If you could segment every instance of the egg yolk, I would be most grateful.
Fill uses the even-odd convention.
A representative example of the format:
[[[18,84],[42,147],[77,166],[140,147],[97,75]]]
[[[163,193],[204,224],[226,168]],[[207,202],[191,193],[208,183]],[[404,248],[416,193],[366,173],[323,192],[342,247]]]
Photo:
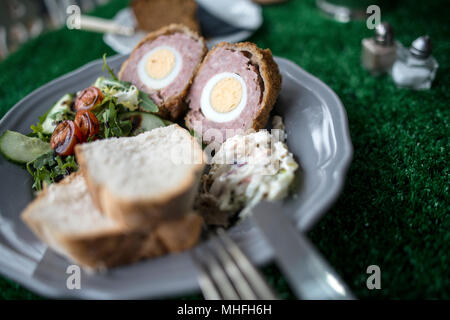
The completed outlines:
[[[147,60],[146,65],[146,71],[149,77],[156,79],[160,79],[164,78],[171,72],[174,67],[175,63],[175,56],[170,50],[166,49],[160,49],[151,54]]]
[[[237,79],[233,78],[225,78],[217,83],[214,87],[211,92],[210,98],[210,102],[212,107],[216,112],[225,113],[229,112],[238,106],[242,98],[242,85]]]

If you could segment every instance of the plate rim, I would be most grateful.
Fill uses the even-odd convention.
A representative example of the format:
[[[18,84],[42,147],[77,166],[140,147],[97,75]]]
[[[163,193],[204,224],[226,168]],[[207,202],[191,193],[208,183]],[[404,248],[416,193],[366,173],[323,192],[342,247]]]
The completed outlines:
[[[329,187],[331,190],[321,202],[315,203],[317,204],[308,210],[317,212],[315,214],[303,215],[302,219],[299,219],[296,224],[297,229],[303,232],[309,231],[318,221],[334,204],[343,190],[346,179],[347,173],[350,167],[353,157],[354,150],[351,137],[347,112],[341,100],[331,87],[317,77],[308,72],[291,60],[281,57],[274,56],[276,60],[289,65],[295,72],[299,72],[311,79],[315,85],[315,89],[322,91],[323,95],[317,97],[321,99],[327,97],[332,100],[337,107],[334,111],[338,113],[339,121],[336,122],[342,125],[335,127],[335,133],[339,127],[343,144],[338,148],[346,152],[341,152],[341,159],[336,163],[333,176],[332,174],[333,182]],[[328,106],[330,103],[324,103]],[[304,86],[309,89],[309,86]]]

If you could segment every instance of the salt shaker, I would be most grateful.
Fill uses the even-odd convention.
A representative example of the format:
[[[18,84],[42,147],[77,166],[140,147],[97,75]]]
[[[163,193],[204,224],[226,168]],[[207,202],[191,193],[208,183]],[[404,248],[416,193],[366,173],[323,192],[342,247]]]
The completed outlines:
[[[397,45],[394,39],[394,32],[392,26],[386,22],[382,22],[376,28],[374,37],[362,39],[362,51],[361,60],[363,67],[373,75],[379,75],[389,71],[396,59],[396,51]]]
[[[430,37],[426,35],[418,38],[413,42],[408,50],[399,51],[398,57],[392,68],[391,73],[393,79],[397,86],[400,87],[409,88],[417,90],[429,89],[434,79],[439,66],[435,58],[431,56],[432,48]]]

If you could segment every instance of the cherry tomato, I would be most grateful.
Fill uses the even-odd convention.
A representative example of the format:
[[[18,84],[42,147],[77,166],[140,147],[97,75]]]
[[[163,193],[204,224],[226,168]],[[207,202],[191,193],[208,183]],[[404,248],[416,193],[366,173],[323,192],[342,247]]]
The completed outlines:
[[[76,113],[75,119],[75,123],[80,129],[82,133],[84,140],[82,141],[86,141],[89,138],[95,136],[99,131],[99,123],[97,117],[91,112],[87,110],[81,110]]]
[[[58,155],[65,156],[73,154],[75,145],[83,141],[83,136],[80,128],[76,125],[74,121],[70,120],[65,120],[58,124],[53,133],[51,137],[50,142],[51,147]]]
[[[91,86],[81,91],[83,92],[80,92],[75,100],[74,105],[76,111],[81,110],[90,110],[92,109],[103,101],[104,97],[101,91],[101,90],[96,87],[92,86]]]

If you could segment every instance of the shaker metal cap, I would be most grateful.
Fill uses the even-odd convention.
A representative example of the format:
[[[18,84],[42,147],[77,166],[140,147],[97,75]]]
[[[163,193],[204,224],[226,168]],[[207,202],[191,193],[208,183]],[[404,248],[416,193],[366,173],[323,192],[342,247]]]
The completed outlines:
[[[388,46],[393,44],[394,38],[394,31],[392,27],[389,23],[385,22],[381,22],[383,23],[378,24],[375,30],[375,35],[374,37],[376,42],[382,45]]]
[[[420,37],[413,41],[409,50],[413,55],[419,58],[423,59],[428,58],[431,54],[432,50],[432,46],[430,37],[427,35]]]

